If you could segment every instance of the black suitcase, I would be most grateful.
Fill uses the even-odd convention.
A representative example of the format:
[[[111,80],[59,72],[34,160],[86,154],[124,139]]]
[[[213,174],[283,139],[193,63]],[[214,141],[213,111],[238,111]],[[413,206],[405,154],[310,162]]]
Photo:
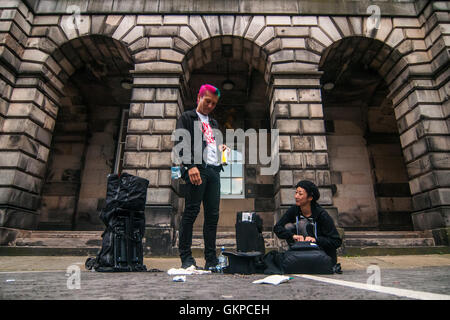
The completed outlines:
[[[262,233],[263,222],[260,216],[253,212],[238,212],[236,219],[236,243],[238,252],[259,252],[263,255],[265,252],[265,246],[264,239]]]

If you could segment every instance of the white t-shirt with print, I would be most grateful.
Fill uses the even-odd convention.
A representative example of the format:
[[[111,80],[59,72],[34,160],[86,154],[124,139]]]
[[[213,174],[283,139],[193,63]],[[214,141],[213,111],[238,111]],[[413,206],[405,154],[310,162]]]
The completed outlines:
[[[213,131],[209,123],[209,116],[201,114],[202,113],[197,112],[198,115],[202,123],[202,131],[207,143],[207,161],[206,159],[207,164],[214,165],[218,165],[217,147]]]

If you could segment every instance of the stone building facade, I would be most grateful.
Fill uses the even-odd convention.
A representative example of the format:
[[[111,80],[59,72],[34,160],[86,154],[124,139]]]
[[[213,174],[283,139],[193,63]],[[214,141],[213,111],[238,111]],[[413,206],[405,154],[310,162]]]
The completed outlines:
[[[11,243],[21,230],[101,230],[102,226],[98,218],[106,193],[106,174],[113,172],[126,172],[144,177],[150,181],[147,197],[147,240],[154,253],[168,253],[176,243],[178,224],[183,205],[183,185],[171,179],[171,136],[181,112],[194,107],[199,85],[208,81],[223,90],[216,115],[223,129],[279,129],[279,170],[273,175],[261,175],[261,165],[244,164],[240,167],[241,195],[221,198],[220,231],[233,231],[236,211],[257,210],[263,217],[266,230],[270,230],[274,222],[294,201],[294,186],[299,179],[310,179],[320,187],[320,202],[332,215],[337,225],[347,230],[433,230],[436,235],[447,232],[450,222],[450,165],[449,106],[450,4],[445,1],[308,1],[294,0],[272,1],[240,0],[215,1],[161,0],[89,0],[67,1],[39,0],[0,0],[0,244]],[[233,88],[223,89],[224,81],[232,82]],[[195,228],[202,227],[200,216]]]

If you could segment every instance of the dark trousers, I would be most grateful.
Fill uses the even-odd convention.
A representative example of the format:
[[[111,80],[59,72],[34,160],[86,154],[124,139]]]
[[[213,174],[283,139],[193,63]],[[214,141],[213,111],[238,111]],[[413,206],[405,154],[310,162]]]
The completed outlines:
[[[220,192],[220,168],[206,167],[206,168],[198,166],[203,184],[196,186],[191,183],[188,177],[186,178],[185,209],[182,215],[179,233],[179,252],[182,261],[192,255],[191,247],[192,243],[193,225],[199,213],[201,203],[203,200],[204,216],[203,232],[204,242],[204,252],[206,261],[215,262],[216,258],[216,235],[219,216]]]

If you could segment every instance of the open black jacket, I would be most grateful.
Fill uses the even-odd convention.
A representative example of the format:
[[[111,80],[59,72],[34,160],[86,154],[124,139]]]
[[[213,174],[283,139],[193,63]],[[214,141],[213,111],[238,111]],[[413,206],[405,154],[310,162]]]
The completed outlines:
[[[181,168],[182,166],[182,175],[186,171],[195,166],[196,166],[194,159],[194,154],[203,156],[203,151],[207,147],[206,141],[203,136],[203,132],[201,130],[201,125],[194,126],[194,124],[197,120],[200,124],[201,122],[195,109],[184,111],[178,120],[176,125],[176,129],[186,129],[189,133],[191,138],[190,139],[191,147],[190,162],[183,162]],[[210,125],[212,129],[219,129],[218,122],[210,116],[209,117]],[[198,143],[195,145],[194,141],[195,133],[198,129],[197,136],[202,137],[202,144]],[[182,140],[175,142],[175,146],[182,141]],[[179,153],[180,157],[183,156],[182,152]],[[202,164],[204,164],[203,157],[202,158]]]
[[[342,241],[332,219],[325,210],[320,205],[313,201],[311,204],[312,217],[317,226],[317,235],[316,242],[320,248],[321,248],[330,256],[335,260],[336,258],[336,249],[340,247],[342,243]],[[293,235],[295,234],[293,230],[285,227],[286,224],[291,223],[296,224],[296,217],[300,217],[301,211],[299,206],[294,205],[288,209],[276,224],[273,229],[274,233],[281,239],[286,239],[289,244],[294,243]]]

